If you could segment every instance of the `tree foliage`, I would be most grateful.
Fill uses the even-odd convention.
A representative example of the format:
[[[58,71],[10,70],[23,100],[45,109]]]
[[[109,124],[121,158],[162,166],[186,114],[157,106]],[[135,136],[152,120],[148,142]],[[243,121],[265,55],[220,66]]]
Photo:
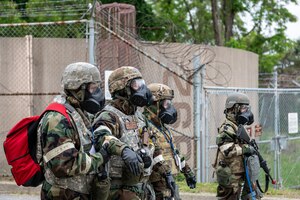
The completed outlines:
[[[6,24],[9,23],[15,23],[22,22],[21,18],[21,14],[19,13],[17,8],[17,4],[12,1],[6,0],[5,0],[1,2],[0,7],[0,23]]]
[[[170,19],[178,29],[186,30],[176,33],[172,32],[174,29],[168,29],[170,33],[164,33],[170,37],[169,41],[178,42],[183,42],[202,43],[214,45],[231,47],[244,49],[259,54],[259,62],[260,72],[271,72],[276,65],[280,65],[282,60],[294,45],[292,41],[285,36],[284,32],[287,22],[295,22],[296,18],[287,10],[286,5],[290,3],[298,4],[296,0],[285,0],[281,1],[269,0],[203,0],[199,1],[177,0],[162,0],[156,1],[152,4],[153,8],[159,17]],[[249,30],[249,24],[245,23],[245,20],[253,22],[252,26]]]
[[[292,3],[297,5],[297,0],[283,0],[279,1],[275,0],[158,0],[153,1],[147,0],[119,0],[118,3],[125,3],[135,5],[137,13],[136,17],[138,34],[144,40],[153,41],[176,42],[185,42],[195,44],[205,44],[230,47],[244,49],[259,54],[259,62],[260,72],[271,72],[275,66],[285,66],[289,63],[296,63],[296,61],[289,61],[297,58],[292,58],[294,46],[298,44],[286,37],[284,33],[287,22],[295,22],[296,18],[287,10],[286,5]],[[90,17],[87,13],[88,3],[93,3],[95,0],[66,0],[62,1],[54,0],[18,0],[10,1],[6,0],[1,2],[0,9],[1,13],[0,23],[23,22],[60,21],[67,20],[71,20]],[[114,3],[116,0],[102,0],[101,4]],[[4,14],[9,15],[9,11],[11,17],[3,17]]]

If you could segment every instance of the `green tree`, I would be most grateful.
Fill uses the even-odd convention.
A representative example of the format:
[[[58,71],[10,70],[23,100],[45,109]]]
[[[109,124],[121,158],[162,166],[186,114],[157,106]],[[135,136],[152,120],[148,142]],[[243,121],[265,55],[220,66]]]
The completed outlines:
[[[0,8],[0,22],[1,24],[14,23],[22,22],[20,13],[18,12],[17,8],[17,4],[13,2],[8,0],[3,0],[5,1],[1,1]]]
[[[152,3],[155,12],[159,17],[170,20],[179,30],[182,29],[184,31],[174,32],[175,28],[166,28],[168,39],[167,41],[178,42],[202,43],[214,45],[231,47],[244,49],[256,53],[260,56],[259,62],[260,72],[271,72],[275,65],[279,65],[281,61],[293,46],[293,41],[289,40],[284,33],[287,22],[295,22],[296,18],[286,9],[285,5],[292,3],[298,4],[296,0],[285,0],[281,1],[269,0],[202,0],[194,0],[190,1],[186,0],[160,0]],[[245,14],[253,23],[253,27],[249,30],[245,21]]]
[[[52,21],[50,22],[57,21],[77,20],[79,19],[87,12],[88,8],[88,3],[93,1],[81,0],[70,0],[64,1],[50,0],[46,1],[36,0],[29,0],[26,4],[26,9],[24,13],[23,12],[23,17],[25,17],[27,22],[43,22]]]

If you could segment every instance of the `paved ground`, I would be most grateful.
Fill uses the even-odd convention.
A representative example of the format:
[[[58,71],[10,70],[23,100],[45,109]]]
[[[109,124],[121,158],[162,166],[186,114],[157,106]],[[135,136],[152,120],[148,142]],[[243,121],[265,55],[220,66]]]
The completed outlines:
[[[15,182],[9,181],[1,181],[0,179],[0,200],[38,200],[41,198],[39,197],[40,191],[40,186],[38,187],[20,187],[15,184]],[[182,199],[185,200],[214,200],[216,199],[215,194],[209,193],[180,193]],[[291,199],[292,198],[276,197],[272,197],[266,196],[268,197],[263,198],[263,200],[293,200],[300,199],[300,197]]]

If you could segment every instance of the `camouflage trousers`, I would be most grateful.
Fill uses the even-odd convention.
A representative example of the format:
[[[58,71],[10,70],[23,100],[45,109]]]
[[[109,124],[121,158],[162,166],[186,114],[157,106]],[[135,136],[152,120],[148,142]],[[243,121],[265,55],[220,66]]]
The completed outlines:
[[[163,184],[156,182],[157,183],[152,183],[152,186],[154,190],[155,194],[156,200],[165,200],[172,199],[171,195],[171,191],[167,186],[165,181],[164,180]],[[175,189],[174,200],[181,200],[180,196],[179,195],[179,188],[177,184],[175,184]]]
[[[245,181],[244,174],[232,174],[230,180],[230,181],[227,185],[219,184],[217,188],[217,199],[220,200],[237,200],[240,198],[241,194],[242,187]]]
[[[139,194],[134,192],[130,190],[124,189],[112,189],[110,192],[110,194],[108,200],[140,200],[142,199]]]
[[[87,194],[83,194],[69,189],[65,189],[58,187],[50,185],[47,181],[44,181],[41,190],[41,200],[89,200],[91,199],[91,195]]]
[[[96,178],[95,178],[92,184],[92,190],[91,192],[92,200],[107,200],[109,196],[110,192],[110,180],[111,179],[107,178],[103,180],[100,180]]]
[[[118,185],[112,184],[112,185],[110,189],[110,194],[108,199],[111,200],[145,200],[147,195],[145,191],[146,191],[147,184],[142,182],[132,185],[122,185],[116,184]],[[112,182],[116,183],[116,180]]]

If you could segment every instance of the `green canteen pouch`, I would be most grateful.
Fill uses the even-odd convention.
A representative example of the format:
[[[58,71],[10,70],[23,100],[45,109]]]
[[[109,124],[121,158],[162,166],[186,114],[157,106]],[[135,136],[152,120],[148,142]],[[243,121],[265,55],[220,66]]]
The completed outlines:
[[[217,182],[221,185],[225,187],[228,186],[230,186],[232,177],[231,169],[227,166],[223,166],[219,165],[216,170],[217,180]]]

